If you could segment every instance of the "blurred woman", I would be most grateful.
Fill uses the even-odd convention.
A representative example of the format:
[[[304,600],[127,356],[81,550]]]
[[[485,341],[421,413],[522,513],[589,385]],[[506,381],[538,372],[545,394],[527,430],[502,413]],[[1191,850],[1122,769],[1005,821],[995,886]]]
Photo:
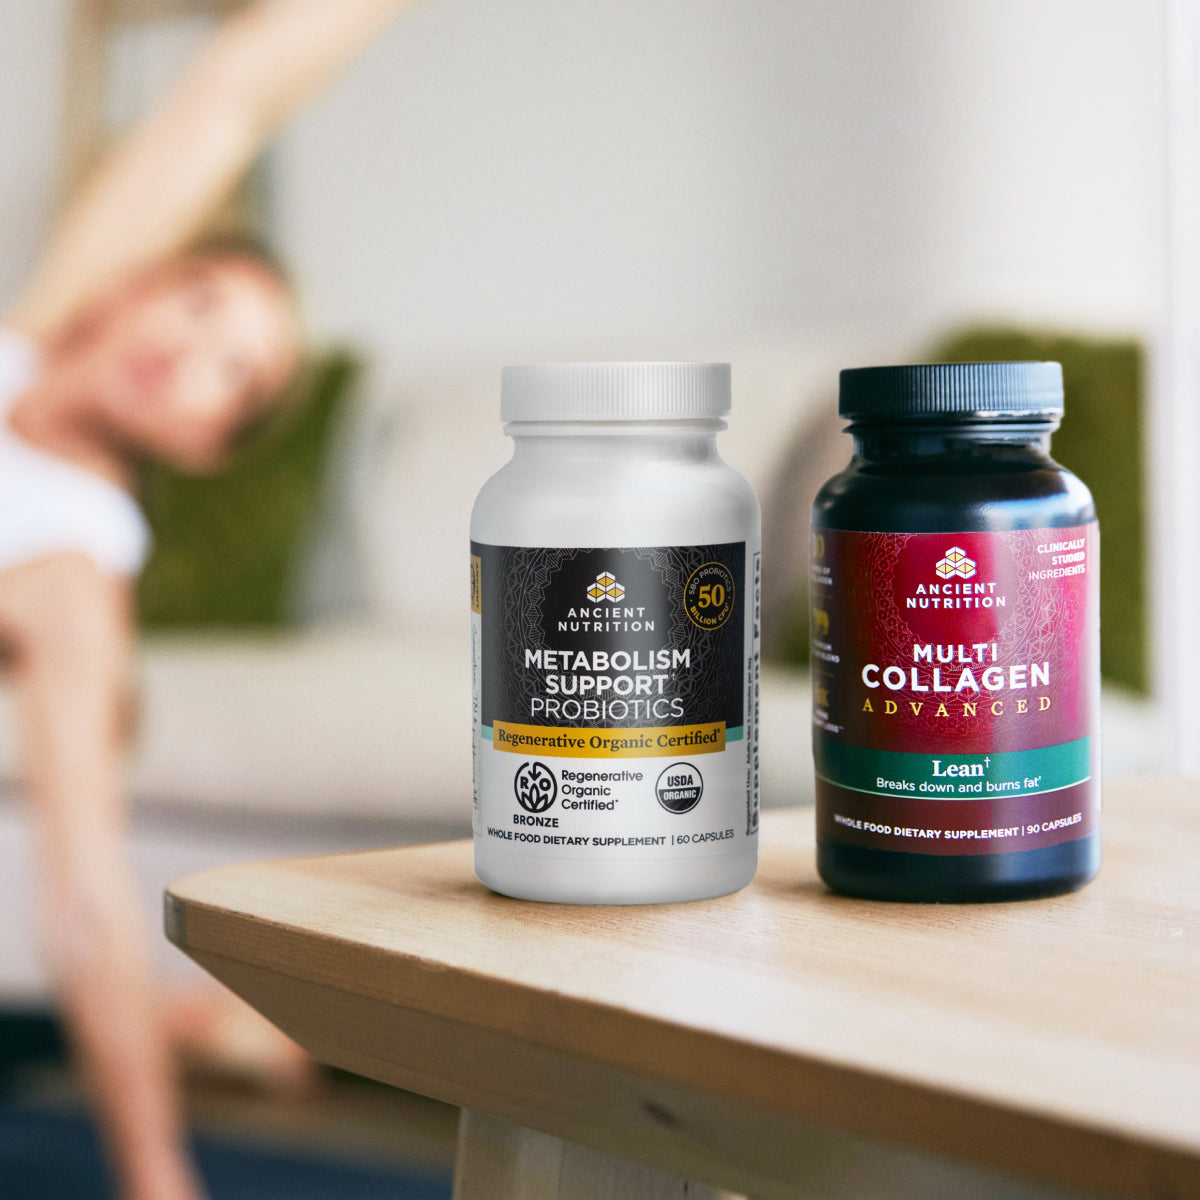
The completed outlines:
[[[24,767],[39,853],[43,938],[65,1019],[126,1200],[195,1200],[203,1194],[185,1150],[169,1049],[127,854],[122,732],[129,711],[134,579],[150,548],[146,524],[131,493],[134,463],[149,456],[198,473],[224,463],[240,432],[272,404],[297,362],[299,327],[289,288],[269,261],[233,243],[188,248],[269,135],[404,6],[403,0],[266,0],[227,19],[163,103],[114,152],[66,212],[31,282],[0,327],[0,642],[13,662],[20,697]]]

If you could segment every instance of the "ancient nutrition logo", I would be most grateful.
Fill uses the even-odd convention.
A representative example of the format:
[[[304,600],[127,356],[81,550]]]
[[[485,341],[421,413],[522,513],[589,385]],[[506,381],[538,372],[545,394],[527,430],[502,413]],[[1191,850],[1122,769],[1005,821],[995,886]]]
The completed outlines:
[[[952,546],[935,565],[935,573],[942,582],[917,584],[914,593],[906,597],[906,606],[911,609],[970,609],[1007,607],[1007,596],[997,593],[997,583],[993,580],[978,580],[977,575],[977,561],[968,556],[960,546]]]
[[[940,578],[948,580],[957,577],[968,580],[976,574],[976,563],[959,547],[955,546],[949,549],[935,567],[936,572]]]
[[[587,590],[587,595],[591,600],[596,602],[606,599],[614,603],[620,601],[625,595],[625,589],[618,582],[612,574],[606,571],[599,574]]]

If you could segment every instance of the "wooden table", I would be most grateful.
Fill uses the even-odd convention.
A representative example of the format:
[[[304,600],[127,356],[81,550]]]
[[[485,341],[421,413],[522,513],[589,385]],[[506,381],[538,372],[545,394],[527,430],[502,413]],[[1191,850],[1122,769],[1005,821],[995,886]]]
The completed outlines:
[[[456,1197],[467,1200],[717,1195],[717,1185],[758,1197],[976,1197],[1009,1176],[1005,1197],[1097,1193],[1157,1200],[1200,1197],[1200,784],[1150,782],[1106,792],[1106,862],[1100,878],[1080,894],[1051,900],[975,907],[902,906],[850,901],[826,894],[815,876],[811,809],[771,813],[764,818],[762,867],[752,887],[722,900],[661,907],[577,908],[516,902],[490,893],[474,880],[468,842],[236,866],[190,876],[169,889],[165,921],[170,939],[324,1062],[462,1106]]]

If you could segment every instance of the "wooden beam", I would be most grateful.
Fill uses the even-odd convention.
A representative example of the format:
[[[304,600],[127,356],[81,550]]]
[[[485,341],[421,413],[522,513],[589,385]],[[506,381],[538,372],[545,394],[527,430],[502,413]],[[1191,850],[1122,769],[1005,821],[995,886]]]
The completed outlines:
[[[104,142],[105,124],[105,84],[112,13],[111,0],[75,0],[71,9],[67,30],[65,84],[61,138],[62,152],[59,184],[61,196],[70,195],[93,165]]]
[[[110,0],[114,23],[119,24],[143,23],[176,17],[195,15],[223,15],[245,5],[248,0]]]

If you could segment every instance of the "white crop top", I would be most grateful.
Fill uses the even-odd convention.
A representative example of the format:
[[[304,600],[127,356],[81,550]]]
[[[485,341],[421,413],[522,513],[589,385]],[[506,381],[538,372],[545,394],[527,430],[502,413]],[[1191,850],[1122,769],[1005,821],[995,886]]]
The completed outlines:
[[[10,429],[7,418],[12,404],[37,377],[39,353],[32,343],[12,331],[0,328],[0,570],[57,553],[74,552],[87,554],[103,569],[119,575],[135,575],[145,562],[151,542],[148,524],[134,499],[115,483],[27,443]]]

